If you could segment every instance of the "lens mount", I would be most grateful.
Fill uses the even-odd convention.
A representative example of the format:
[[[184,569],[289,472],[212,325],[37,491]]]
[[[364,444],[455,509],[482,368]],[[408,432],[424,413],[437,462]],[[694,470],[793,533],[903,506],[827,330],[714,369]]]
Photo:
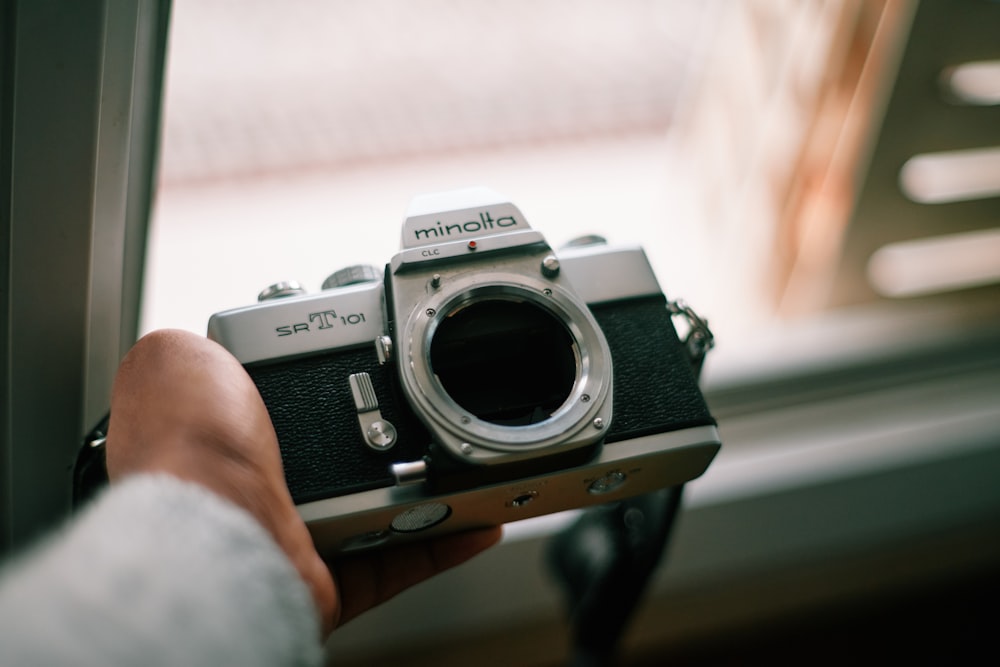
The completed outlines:
[[[439,441],[459,457],[477,463],[498,463],[539,456],[590,444],[601,438],[610,419],[611,359],[607,341],[585,303],[554,282],[514,273],[487,272],[455,276],[413,309],[399,339],[405,348],[397,357],[404,389]]]

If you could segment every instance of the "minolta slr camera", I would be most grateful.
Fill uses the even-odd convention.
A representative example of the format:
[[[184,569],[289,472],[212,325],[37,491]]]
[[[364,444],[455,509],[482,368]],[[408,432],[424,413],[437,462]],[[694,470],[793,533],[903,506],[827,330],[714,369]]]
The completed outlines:
[[[476,527],[492,525],[623,498],[682,483],[702,474],[721,445],[715,423],[699,390],[685,346],[678,338],[667,303],[642,249],[587,242],[555,253],[515,206],[488,189],[475,188],[415,198],[403,223],[401,249],[381,272],[362,265],[333,273],[320,293],[306,295],[294,282],[275,285],[261,293],[257,304],[213,315],[207,333],[242,361],[263,397],[278,436],[288,487],[319,548],[336,553]]]

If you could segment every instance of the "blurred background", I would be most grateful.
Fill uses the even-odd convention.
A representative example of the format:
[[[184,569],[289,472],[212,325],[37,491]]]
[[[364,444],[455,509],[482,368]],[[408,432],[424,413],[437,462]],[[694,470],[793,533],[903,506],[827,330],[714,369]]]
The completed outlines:
[[[293,278],[315,291],[327,274],[350,263],[384,264],[398,247],[400,223],[410,197],[422,192],[485,184],[507,195],[555,246],[588,232],[644,246],[668,296],[685,298],[709,318],[719,342],[706,367],[705,387],[723,433],[724,450],[704,478],[691,484],[673,549],[628,638],[628,662],[834,663],[859,654],[864,662],[962,649],[983,590],[996,591],[1000,506],[1000,66],[1000,4],[983,0],[911,2],[896,0],[686,2],[673,0],[492,2],[445,0],[352,2],[205,1],[174,6],[168,51],[159,193],[150,236],[142,327],[179,326],[202,332],[212,312],[251,303],[267,284]],[[560,599],[541,564],[541,544],[568,516],[510,525],[502,550],[351,625],[330,641],[339,663],[373,664],[393,657],[405,664],[558,664],[566,642]],[[919,625],[895,607],[907,595],[922,600]],[[953,610],[926,597],[957,590]]]
[[[124,283],[137,294],[138,332],[172,326],[203,333],[212,312],[251,304],[268,284],[293,279],[315,292],[327,275],[351,263],[385,264],[398,248],[400,225],[411,196],[481,184],[507,195],[554,247],[590,232],[644,247],[668,297],[685,299],[710,320],[718,342],[706,365],[703,383],[725,445],[705,476],[692,483],[669,554],[626,637],[621,664],[799,664],[971,662],[987,645],[1000,574],[1000,4],[990,0],[531,0],[329,0],[202,0],[158,5],[160,30],[134,39],[166,39],[158,169],[144,237],[144,280]],[[329,649],[337,664],[561,664],[568,642],[561,597],[541,561],[547,537],[573,518],[570,513],[509,526],[501,547],[353,622],[332,637]],[[83,425],[101,413],[104,394],[85,386]],[[23,484],[54,478],[40,466]]]

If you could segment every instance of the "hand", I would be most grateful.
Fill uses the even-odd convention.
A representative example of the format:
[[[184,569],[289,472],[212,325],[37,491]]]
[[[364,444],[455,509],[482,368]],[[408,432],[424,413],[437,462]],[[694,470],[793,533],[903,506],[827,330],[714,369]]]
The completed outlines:
[[[202,337],[182,331],[159,331],[142,338],[121,363],[113,389],[107,447],[107,468],[112,483],[133,473],[164,472],[202,485],[250,512],[273,537],[310,588],[320,616],[325,638],[335,627],[415,584],[468,559],[500,540],[500,528],[458,534],[416,545],[345,558],[332,564],[334,574],[316,551],[306,527],[297,512],[285,482],[275,433],[260,395],[239,362],[222,347]]]

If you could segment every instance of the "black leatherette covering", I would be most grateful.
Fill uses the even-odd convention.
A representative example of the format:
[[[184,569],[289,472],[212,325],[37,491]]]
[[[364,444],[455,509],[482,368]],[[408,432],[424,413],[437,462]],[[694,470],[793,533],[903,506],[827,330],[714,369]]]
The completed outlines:
[[[247,369],[262,395],[278,437],[288,485],[296,504],[395,484],[389,468],[392,463],[418,460],[423,456],[429,438],[426,431],[408,408],[390,376],[394,369],[392,365],[380,366],[373,345],[276,364],[253,366]],[[399,439],[396,445],[387,452],[378,452],[368,447],[363,440],[348,380],[350,374],[369,372],[377,395],[382,416],[396,427]]]
[[[592,311],[607,339],[612,353],[613,369],[613,410],[612,425],[606,441],[610,443],[651,434],[696,426],[715,424],[701,393],[684,348],[679,340],[663,296],[650,296],[591,306]]]

